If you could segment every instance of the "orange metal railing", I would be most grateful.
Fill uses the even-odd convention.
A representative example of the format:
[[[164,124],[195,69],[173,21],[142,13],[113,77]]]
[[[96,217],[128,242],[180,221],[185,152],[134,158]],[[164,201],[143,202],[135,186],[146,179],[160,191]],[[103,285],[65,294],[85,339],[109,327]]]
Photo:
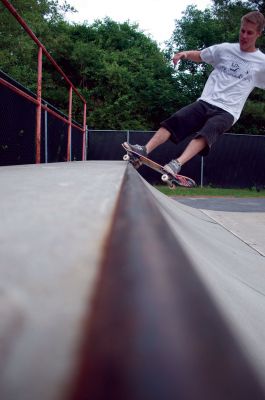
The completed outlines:
[[[35,138],[36,159],[36,163],[40,163],[41,157],[41,111],[43,109],[55,116],[59,119],[62,120],[68,124],[67,145],[67,161],[71,161],[71,137],[72,127],[74,127],[81,131],[83,135],[82,148],[82,160],[85,160],[86,154],[85,155],[86,141],[86,102],[78,90],[72,83],[44,46],[39,40],[23,19],[16,10],[10,3],[8,0],[1,0],[4,5],[15,18],[31,38],[38,46],[38,65],[37,88],[37,99],[24,92],[8,82],[1,78],[0,79],[0,83],[36,104],[36,115]],[[42,67],[43,53],[46,57],[65,80],[69,87],[68,112],[68,119],[64,118],[60,115],[42,103]],[[83,124],[82,128],[74,123],[72,120],[72,100],[73,90],[83,104]]]

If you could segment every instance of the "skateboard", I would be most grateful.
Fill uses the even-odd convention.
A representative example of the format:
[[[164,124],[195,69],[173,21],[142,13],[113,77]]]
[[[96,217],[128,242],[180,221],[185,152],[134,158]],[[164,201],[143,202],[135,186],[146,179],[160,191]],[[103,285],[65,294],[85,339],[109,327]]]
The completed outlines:
[[[126,151],[128,153],[124,155],[123,158],[124,161],[129,161],[137,170],[142,164],[158,172],[162,175],[160,179],[170,187],[168,188],[174,189],[178,186],[188,187],[191,188],[197,186],[194,180],[188,177],[182,175],[176,174],[178,175],[173,175],[164,170],[163,166],[148,158],[130,149],[126,142],[121,145]]]

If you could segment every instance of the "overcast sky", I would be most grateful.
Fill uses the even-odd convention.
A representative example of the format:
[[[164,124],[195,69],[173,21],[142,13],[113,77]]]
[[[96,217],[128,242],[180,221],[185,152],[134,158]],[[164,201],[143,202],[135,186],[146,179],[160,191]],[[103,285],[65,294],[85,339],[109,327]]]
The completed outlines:
[[[199,9],[203,10],[212,3],[210,0],[136,0],[132,1],[120,0],[67,0],[67,2],[75,8],[78,12],[74,14],[68,14],[66,17],[67,20],[80,23],[86,21],[90,24],[96,19],[102,19],[108,17],[117,22],[129,21],[138,23],[140,30],[149,35],[160,44],[162,45],[164,41],[169,39],[173,32],[175,26],[174,21],[182,16],[182,11],[184,11],[188,5],[192,4],[196,5]]]

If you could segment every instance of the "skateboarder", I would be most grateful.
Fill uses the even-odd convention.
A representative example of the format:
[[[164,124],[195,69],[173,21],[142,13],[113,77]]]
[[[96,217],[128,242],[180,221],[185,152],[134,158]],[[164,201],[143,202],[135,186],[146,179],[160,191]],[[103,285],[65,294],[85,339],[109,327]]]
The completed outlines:
[[[256,41],[261,35],[265,25],[265,19],[262,13],[254,11],[242,16],[239,37],[239,43],[224,43],[211,46],[202,50],[184,51],[176,53],[172,59],[175,65],[182,59],[211,64],[214,68],[208,78],[200,98],[195,102],[179,110],[166,120],[162,121],[158,130],[148,143],[144,146],[136,145],[130,145],[131,149],[146,156],[157,147],[170,139],[176,144],[193,133],[193,138],[181,155],[164,166],[165,170],[174,175],[179,173],[183,165],[197,154],[207,155],[211,147],[215,143],[219,136],[229,129],[238,119],[249,94],[256,87],[265,89],[265,55],[256,46]]]

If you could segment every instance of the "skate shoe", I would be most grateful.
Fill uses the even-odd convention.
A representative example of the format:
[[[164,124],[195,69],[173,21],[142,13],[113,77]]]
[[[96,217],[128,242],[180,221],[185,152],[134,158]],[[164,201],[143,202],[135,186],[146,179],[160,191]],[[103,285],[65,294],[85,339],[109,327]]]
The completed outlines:
[[[134,151],[141,155],[146,157],[147,155],[146,147],[145,146],[137,145],[139,144],[132,145],[127,142],[125,142],[124,144],[126,148],[126,149]]]
[[[177,160],[173,160],[168,163],[169,164],[164,165],[163,169],[167,172],[174,176],[175,176],[180,173],[181,167],[181,162],[180,164]]]

